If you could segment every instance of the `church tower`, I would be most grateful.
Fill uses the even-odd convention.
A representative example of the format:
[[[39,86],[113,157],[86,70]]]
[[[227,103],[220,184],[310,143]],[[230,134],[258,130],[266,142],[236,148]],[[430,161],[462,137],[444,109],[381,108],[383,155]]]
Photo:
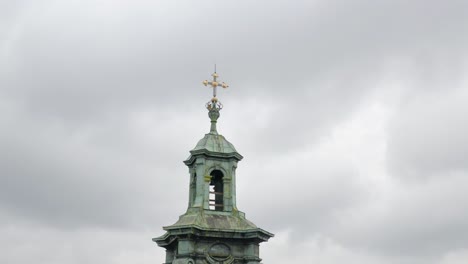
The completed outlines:
[[[260,228],[247,220],[244,213],[238,210],[236,203],[236,170],[238,162],[243,158],[236,150],[234,146],[218,133],[216,126],[222,107],[216,96],[217,87],[228,88],[226,83],[217,81],[218,76],[215,70],[212,81],[204,81],[203,85],[213,87],[213,97],[206,105],[211,123],[210,132],[204,136],[190,152],[190,156],[183,162],[189,167],[190,181],[188,209],[185,214],[181,215],[175,224],[163,228],[167,233],[152,240],[167,250],[165,264],[259,264],[261,260],[259,256],[259,244],[268,240],[274,235]]]

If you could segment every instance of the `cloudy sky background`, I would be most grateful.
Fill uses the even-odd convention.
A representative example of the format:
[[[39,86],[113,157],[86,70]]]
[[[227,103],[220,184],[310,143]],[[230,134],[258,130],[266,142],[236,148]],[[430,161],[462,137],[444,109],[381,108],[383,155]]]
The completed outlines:
[[[246,157],[238,166],[238,206],[257,225],[277,235],[260,247],[263,263],[438,264],[468,263],[468,44],[468,0],[324,1],[125,1],[121,0],[75,1],[0,1],[0,246],[0,263],[16,264],[95,263],[162,263],[165,252],[150,240],[163,234],[161,227],[175,222],[186,209],[188,196],[188,171],[181,161],[210,128],[204,103],[210,99],[210,90],[200,83],[209,77],[216,62],[221,79],[231,85],[218,94],[224,105],[217,129]]]

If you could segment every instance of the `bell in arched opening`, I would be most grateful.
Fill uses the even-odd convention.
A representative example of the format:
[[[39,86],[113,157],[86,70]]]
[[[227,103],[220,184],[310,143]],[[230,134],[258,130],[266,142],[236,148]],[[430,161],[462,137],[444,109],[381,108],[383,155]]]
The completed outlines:
[[[214,170],[210,173],[211,179],[209,191],[209,206],[211,210],[222,211],[223,211],[224,207],[224,200],[223,196],[224,194],[223,173],[219,170]]]

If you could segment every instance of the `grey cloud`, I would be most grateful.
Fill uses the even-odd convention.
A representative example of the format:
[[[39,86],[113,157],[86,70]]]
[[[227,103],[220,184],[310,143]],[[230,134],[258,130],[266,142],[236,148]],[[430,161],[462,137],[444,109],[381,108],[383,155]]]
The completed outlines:
[[[2,149],[1,157],[1,203],[8,211],[45,222],[57,226],[71,227],[94,226],[133,226],[137,220],[141,225],[141,219],[135,219],[136,215],[147,218],[146,224],[151,224],[150,218],[158,212],[152,208],[163,207],[170,201],[159,191],[164,185],[181,186],[185,187],[172,192],[182,197],[186,186],[183,175],[187,172],[177,161],[168,162],[161,153],[166,148],[161,146],[164,138],[153,141],[148,136],[146,142],[142,142],[132,135],[137,132],[124,127],[133,119],[107,120],[107,127],[97,126],[78,129],[65,127],[58,123],[44,120],[37,122],[10,111],[11,121],[5,124],[0,145]],[[165,167],[156,163],[171,164],[174,169]],[[175,208],[182,210],[186,204],[182,204]],[[175,209],[167,208],[175,214],[180,213]],[[182,177],[166,177],[174,174]],[[171,155],[170,148],[164,153]],[[155,201],[150,204],[144,201]],[[156,121],[150,119],[150,124]],[[182,154],[177,155],[181,159]]]
[[[289,1],[239,1],[235,3],[178,1],[140,2],[111,1],[105,2],[9,1],[0,7],[0,214],[10,220],[0,221],[4,228],[14,226],[21,235],[40,228],[43,241],[34,236],[32,241],[45,252],[69,235],[86,241],[94,236],[84,233],[99,229],[107,230],[102,240],[115,239],[125,230],[147,238],[159,234],[161,225],[171,224],[187,206],[187,170],[181,162],[209,127],[204,106],[211,92],[200,83],[208,78],[216,61],[222,79],[232,86],[218,96],[225,105],[219,124],[220,130],[247,158],[239,164],[239,205],[253,221],[274,232],[286,230],[305,248],[312,237],[323,234],[348,250],[363,250],[362,256],[350,254],[348,258],[376,263],[434,263],[446,253],[468,244],[457,232],[466,229],[463,203],[458,211],[451,206],[464,198],[466,167],[464,82],[468,22],[466,1],[351,1],[304,1],[293,4]],[[384,94],[387,87],[382,82],[392,70],[404,75],[401,99],[389,102],[395,113],[387,128],[388,163],[381,175],[365,175],[356,166],[334,152],[300,156],[313,150],[342,123],[350,120],[362,106],[374,103],[372,94]],[[393,203],[376,202],[386,210],[382,217],[375,208],[364,210],[374,199],[374,177],[384,177],[383,188],[397,181],[406,192],[390,190],[387,198]],[[100,259],[95,251],[85,255],[87,262],[120,263],[112,255],[126,250],[118,247]],[[413,179],[436,180],[443,187],[438,194],[437,185],[415,188],[416,181],[406,181],[409,170]],[[8,263],[21,263],[27,260],[9,254]],[[340,217],[349,212],[355,219],[343,224]],[[431,210],[433,206],[444,213],[434,220]],[[399,243],[409,235],[412,245],[405,248]],[[336,263],[337,259],[329,255],[322,263]],[[387,66],[395,61],[405,67],[397,69]],[[327,154],[337,159],[332,163],[320,156]],[[73,252],[55,260],[79,257]],[[25,245],[14,242],[11,253]],[[433,219],[418,230],[425,218]],[[414,193],[416,201],[406,202]],[[296,254],[288,249],[285,254]]]
[[[466,119],[468,108],[466,102],[468,95],[463,83],[458,87],[446,87],[443,91],[424,94],[414,94],[401,108],[397,118],[392,123],[389,147],[389,168],[395,172],[394,174],[404,179],[427,178],[435,175],[444,176],[442,172],[467,171],[468,142],[466,137],[468,130]]]
[[[353,168],[347,166],[339,161],[336,162],[338,168],[327,168],[319,163],[329,164],[328,161],[315,157],[309,157],[310,162],[314,162],[314,167],[307,167],[308,162],[299,157],[292,159],[284,156],[280,159],[269,157],[265,159],[251,158],[256,162],[249,162],[248,167],[240,170],[238,176],[239,194],[239,207],[246,210],[247,216],[271,229],[280,230],[290,228],[294,230],[292,235],[297,236],[299,240],[308,238],[304,234],[313,235],[321,232],[322,228],[331,225],[333,216],[336,212],[359,203],[366,199],[368,195],[365,189],[354,181],[353,177],[356,173]],[[276,167],[268,168],[268,164],[276,164]]]
[[[362,247],[370,249],[375,252],[381,252],[386,255],[399,256],[423,256],[436,258],[455,248],[465,248],[468,244],[465,234],[468,230],[467,220],[468,216],[466,213],[468,205],[463,197],[467,188],[466,179],[467,173],[450,174],[444,173],[443,177],[424,183],[406,186],[401,184],[396,186],[398,195],[374,204],[382,206],[378,208],[367,206],[340,215],[341,225],[336,225],[337,229],[331,231],[333,237],[351,247]]]

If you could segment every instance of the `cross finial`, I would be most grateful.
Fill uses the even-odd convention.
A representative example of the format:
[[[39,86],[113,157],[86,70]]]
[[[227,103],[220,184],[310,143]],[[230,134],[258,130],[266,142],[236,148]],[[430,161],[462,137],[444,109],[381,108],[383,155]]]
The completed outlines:
[[[212,75],[213,78],[212,81],[205,80],[203,83],[205,86],[210,86],[213,90],[213,97],[209,103],[207,105],[209,104],[209,106],[214,107],[218,106],[219,102],[217,105],[218,99],[216,98],[217,94],[217,87],[228,88],[229,86],[224,82],[220,82],[216,79],[220,76],[216,73],[216,63],[215,65],[215,70],[213,74]]]

